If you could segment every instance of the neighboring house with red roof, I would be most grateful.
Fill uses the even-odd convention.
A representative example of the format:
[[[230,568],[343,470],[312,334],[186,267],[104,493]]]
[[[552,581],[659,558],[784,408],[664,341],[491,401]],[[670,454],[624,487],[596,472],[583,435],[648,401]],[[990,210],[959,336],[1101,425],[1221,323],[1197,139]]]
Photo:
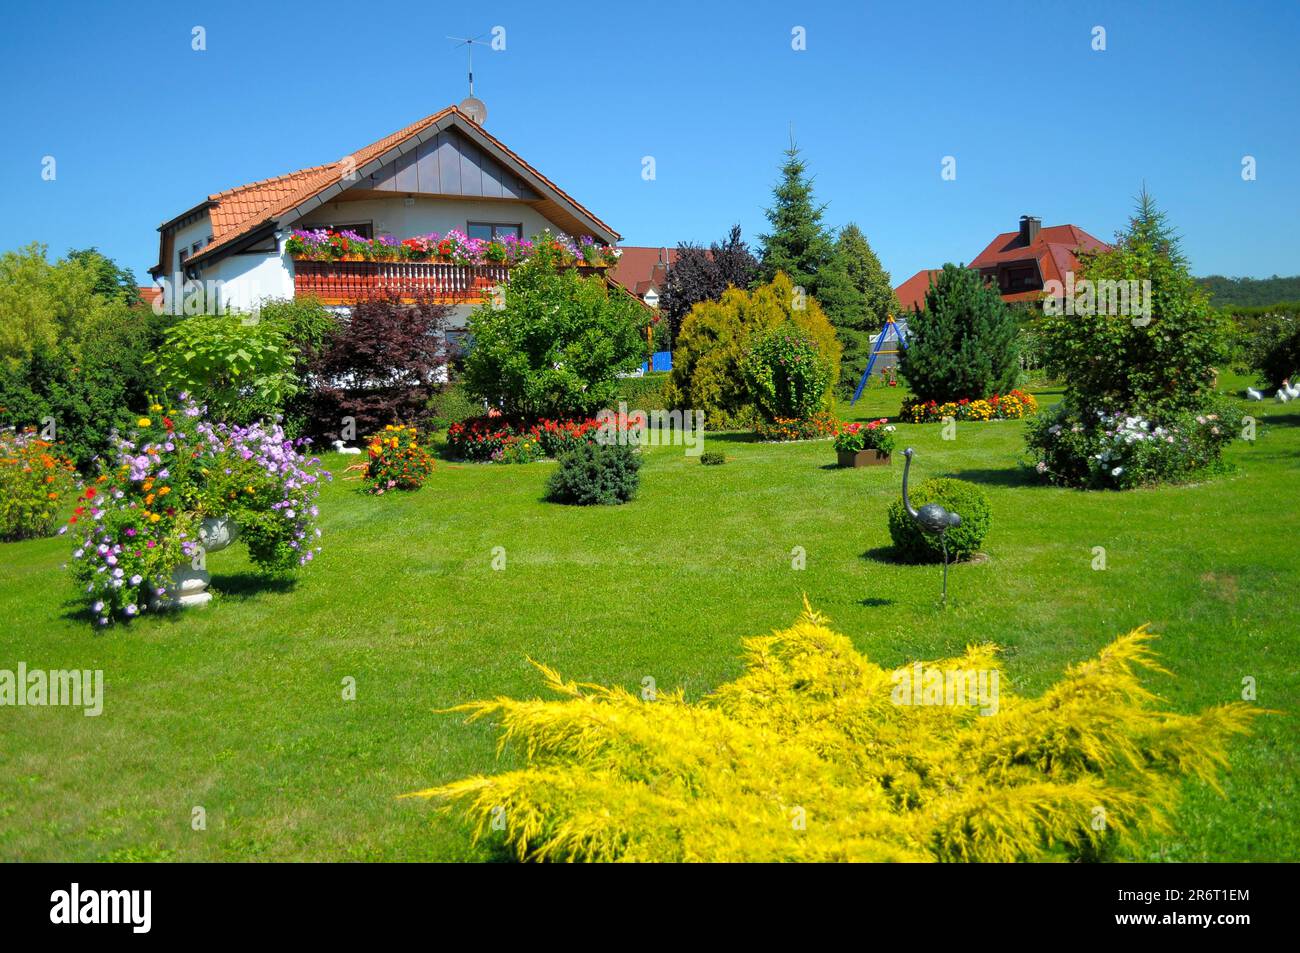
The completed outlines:
[[[457,229],[472,238],[529,238],[544,231],[591,237],[599,244],[612,245],[621,237],[611,227],[490,133],[476,119],[473,100],[439,111],[331,163],[319,165],[215,193],[159,226],[159,258],[149,273],[164,291],[194,281],[217,288],[217,306],[252,311],[265,299],[312,295],[328,304],[345,305],[379,293],[428,294],[455,305],[460,318],[509,276],[506,265],[461,265],[430,261],[294,261],[284,247],[293,229],[351,229],[367,239],[388,236],[397,240]]]
[[[899,285],[894,289],[901,306],[905,313],[910,313],[917,308],[924,309],[924,301],[926,293],[935,277],[941,272],[936,269],[923,269]]]
[[[635,246],[621,246],[621,255],[616,266],[610,269],[609,277],[651,308],[658,308],[668,271],[678,258],[676,249]]]
[[[1078,254],[1108,250],[1111,246],[1072,224],[1043,227],[1039,218],[1027,215],[1021,217],[1018,230],[997,235],[967,266],[977,270],[989,281],[996,284],[1005,302],[1032,302],[1040,300],[1049,282],[1060,282],[1054,287],[1064,287],[1067,273],[1078,271]],[[937,271],[924,269],[894,289],[901,305],[907,311],[924,307],[924,299],[932,277]]]

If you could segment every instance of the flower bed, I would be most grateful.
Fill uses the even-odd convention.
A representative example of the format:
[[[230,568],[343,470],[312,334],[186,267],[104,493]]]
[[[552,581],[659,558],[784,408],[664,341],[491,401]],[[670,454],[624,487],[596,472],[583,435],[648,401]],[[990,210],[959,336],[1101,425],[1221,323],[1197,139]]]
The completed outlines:
[[[1177,414],[1159,421],[1135,414],[1081,411],[1063,402],[1031,424],[1025,436],[1035,472],[1056,485],[1100,489],[1125,489],[1162,482],[1179,482],[1221,466],[1222,449],[1240,432],[1242,412],[1228,402],[1217,402],[1202,412]]]
[[[925,401],[914,398],[904,399],[900,412],[900,419],[909,423],[926,423],[939,422],[949,417],[964,421],[985,421],[997,419],[1019,419],[1037,414],[1038,403],[1033,395],[1018,389],[1013,389],[1006,394],[973,400],[964,398],[959,401],[940,403],[933,400]]]
[[[371,437],[367,447],[368,457],[364,478],[369,492],[379,495],[394,489],[409,490],[420,489],[435,466],[435,460],[420,441],[418,432],[415,427],[403,425],[388,425],[381,433]]]
[[[580,442],[595,441],[602,426],[609,425],[594,418],[582,421],[545,419],[534,421],[511,417],[482,415],[454,424],[449,428],[447,440],[449,451],[457,458],[481,462],[526,463],[546,457],[558,457],[563,451]]]
[[[0,540],[8,541],[49,536],[55,532],[61,501],[76,487],[77,479],[72,461],[60,453],[54,444],[40,438],[33,432],[0,431]]]
[[[461,265],[516,264],[544,253],[553,255],[564,265],[579,263],[594,267],[614,265],[622,254],[619,248],[599,244],[589,236],[581,236],[576,242],[565,235],[554,236],[545,232],[530,239],[518,239],[510,235],[498,241],[470,238],[461,231],[453,229],[444,234],[432,233],[398,240],[389,236],[368,239],[351,230],[333,231],[325,229],[293,230],[286,244],[286,251],[294,258],[323,261],[340,260],[367,261],[425,261]]]
[[[837,452],[854,454],[867,450],[874,450],[886,455],[891,453],[895,445],[894,433],[896,428],[888,423],[887,418],[881,418],[864,424],[859,422],[846,423],[842,421],[838,426],[833,446]]]
[[[893,366],[882,367],[879,373],[877,381],[880,386],[894,387],[898,387],[898,381],[897,368]]]
[[[184,562],[202,555],[197,529],[204,518],[233,518],[255,564],[268,571],[307,565],[320,550],[314,525],[319,482],[330,475],[301,451],[305,441],[289,441],[278,424],[235,427],[205,422],[201,408],[182,395],[181,411],[164,414],[155,406],[154,417],[140,418],[129,438],[119,439],[116,465],[104,471],[82,494],[66,529],[77,539],[69,569],[83,587],[99,624],[135,617],[168,595],[172,571]]]
[[[799,419],[776,418],[775,420],[760,420],[755,426],[755,432],[761,441],[784,442],[823,439],[835,436],[839,428],[839,423],[829,411],[821,411],[807,418]]]

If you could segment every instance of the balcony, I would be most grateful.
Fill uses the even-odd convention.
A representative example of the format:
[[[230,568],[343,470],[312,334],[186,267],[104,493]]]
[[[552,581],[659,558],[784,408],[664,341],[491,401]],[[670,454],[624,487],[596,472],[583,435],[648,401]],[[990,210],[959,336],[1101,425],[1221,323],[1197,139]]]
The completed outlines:
[[[461,265],[448,262],[340,260],[324,261],[298,258],[293,261],[295,298],[312,297],[327,305],[349,305],[362,301],[394,296],[403,300],[427,298],[441,304],[478,304],[491,296],[492,289],[508,282],[511,265],[504,264]],[[604,266],[577,265],[582,275],[605,274]]]

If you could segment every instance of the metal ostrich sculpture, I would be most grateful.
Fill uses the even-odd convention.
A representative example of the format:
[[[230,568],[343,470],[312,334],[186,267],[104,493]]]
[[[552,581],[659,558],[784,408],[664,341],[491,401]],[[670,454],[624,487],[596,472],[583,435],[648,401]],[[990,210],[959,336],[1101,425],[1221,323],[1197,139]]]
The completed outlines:
[[[948,572],[948,554],[945,535],[947,530],[961,525],[961,516],[954,512],[950,512],[937,503],[926,503],[918,510],[911,505],[908,494],[908,477],[914,452],[913,448],[908,447],[904,450],[905,464],[902,480],[902,500],[907,513],[923,532],[935,534],[939,536],[943,553],[944,567],[941,603],[946,605],[946,588]]]

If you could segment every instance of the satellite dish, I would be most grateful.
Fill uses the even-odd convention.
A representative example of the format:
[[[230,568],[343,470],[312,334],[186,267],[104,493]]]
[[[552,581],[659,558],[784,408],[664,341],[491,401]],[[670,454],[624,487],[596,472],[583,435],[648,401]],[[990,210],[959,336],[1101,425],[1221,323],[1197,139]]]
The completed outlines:
[[[487,112],[486,105],[478,98],[470,96],[459,103],[457,108],[476,124],[483,125],[486,118]]]

